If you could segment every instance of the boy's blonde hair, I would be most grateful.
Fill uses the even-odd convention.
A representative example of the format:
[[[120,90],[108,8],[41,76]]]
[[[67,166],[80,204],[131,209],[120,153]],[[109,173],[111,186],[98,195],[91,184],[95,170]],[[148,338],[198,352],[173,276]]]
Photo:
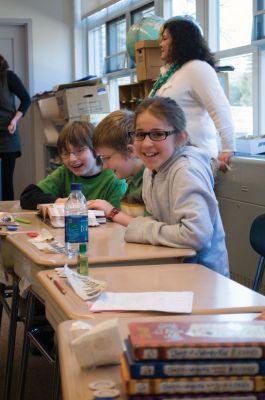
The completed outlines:
[[[131,144],[131,140],[129,134],[129,132],[133,130],[134,113],[126,109],[121,109],[123,110],[118,110],[111,113],[107,116],[96,126],[95,131],[93,137],[93,145],[95,149],[102,147],[107,147],[121,153],[126,153],[128,144]]]

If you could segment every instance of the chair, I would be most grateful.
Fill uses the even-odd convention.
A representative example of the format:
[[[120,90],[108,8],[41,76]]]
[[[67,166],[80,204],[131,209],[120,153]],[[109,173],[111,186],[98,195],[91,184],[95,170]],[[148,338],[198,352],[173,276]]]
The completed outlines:
[[[265,264],[265,213],[256,217],[252,223],[250,231],[250,243],[254,251],[260,255],[260,257],[252,289],[257,292],[259,291],[262,281],[264,272]]]

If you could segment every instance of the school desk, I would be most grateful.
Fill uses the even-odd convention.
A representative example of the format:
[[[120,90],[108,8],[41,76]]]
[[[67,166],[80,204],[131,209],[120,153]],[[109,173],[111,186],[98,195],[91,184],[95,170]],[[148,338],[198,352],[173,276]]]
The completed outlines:
[[[183,258],[195,255],[195,251],[190,249],[175,249],[162,246],[143,245],[125,242],[124,237],[125,228],[112,222],[107,222],[106,224],[89,228],[89,259],[91,267],[106,265],[121,265],[125,266],[134,264],[151,263],[155,262],[160,263],[172,263],[181,262]],[[19,233],[11,235],[7,235],[6,240],[12,247],[12,252],[14,261],[13,266],[14,271],[19,280],[16,284],[15,293],[18,298],[18,291],[17,284],[19,284],[19,292],[22,297],[26,297],[30,286],[43,301],[44,295],[41,287],[36,280],[36,273],[44,269],[62,266],[66,263],[70,265],[77,265],[77,257],[69,258],[64,254],[47,254],[37,249],[33,244],[29,242],[29,238],[26,233]],[[35,215],[36,220],[44,227],[49,230],[57,241],[64,243],[64,229],[54,229],[41,221]],[[12,309],[13,322],[10,326],[10,337],[15,337],[15,333],[18,309],[17,306]],[[11,362],[7,362],[12,365],[12,357],[14,345],[14,339],[12,339],[9,347],[9,351]],[[6,388],[10,387],[11,377],[11,372],[7,378]]]
[[[120,392],[120,397],[116,399],[126,399],[120,375],[120,370],[118,365],[114,366],[99,367],[93,370],[89,370],[81,369],[76,358],[73,348],[71,347],[72,335],[71,328],[73,321],[65,321],[59,325],[57,332],[59,355],[60,371],[63,400],[91,400],[94,398],[93,393],[89,388],[89,384],[94,381],[101,380],[111,380],[115,383],[116,387]],[[255,319],[257,314],[221,314],[219,315],[189,316],[147,316],[144,321],[191,321],[197,322],[208,321],[243,321]],[[136,322],[142,319],[138,317],[130,318],[119,318],[119,326],[122,338],[127,337],[128,333],[127,326],[129,322]],[[90,319],[84,321],[89,324],[94,324],[97,322]]]
[[[145,264],[160,264],[182,262],[183,258],[195,255],[195,251],[190,249],[179,249],[166,247],[132,243],[126,243],[124,239],[125,227],[112,222],[108,222],[98,227],[93,227],[89,229],[89,262],[92,267],[123,265],[123,266]],[[77,265],[77,257],[69,258],[64,254],[48,254],[39,250],[29,241],[26,232],[20,234],[7,236],[7,241],[12,244],[14,256],[14,269],[16,274],[21,278],[20,289],[23,297],[26,293],[27,289],[36,282],[34,277],[36,273],[41,270],[62,266],[66,263],[70,265]],[[64,243],[64,230],[47,227],[58,242]]]
[[[130,266],[125,268],[117,267],[113,267],[91,268],[90,273],[91,277],[107,283],[107,291],[114,292],[136,292],[159,291],[191,291],[194,293],[192,314],[219,314],[261,312],[265,307],[265,296],[257,293],[207,268],[197,264],[168,264],[163,265],[146,265]],[[41,287],[41,292],[45,302],[46,316],[55,330],[59,323],[69,319],[84,319],[88,317],[96,315],[89,312],[87,305],[72,289],[65,278],[59,278],[57,274],[54,270],[38,272],[37,277]],[[49,277],[58,280],[61,285],[65,290],[66,294],[61,293]],[[111,312],[103,312],[99,314],[97,314],[97,320],[111,315]],[[131,315],[131,312],[123,312],[121,316],[126,316]],[[144,316],[147,314],[142,312],[140,315]]]
[[[10,201],[0,201],[0,212],[15,213],[21,213],[25,214],[30,213],[36,213],[36,211],[32,210],[21,209],[20,202],[19,200],[12,200]]]

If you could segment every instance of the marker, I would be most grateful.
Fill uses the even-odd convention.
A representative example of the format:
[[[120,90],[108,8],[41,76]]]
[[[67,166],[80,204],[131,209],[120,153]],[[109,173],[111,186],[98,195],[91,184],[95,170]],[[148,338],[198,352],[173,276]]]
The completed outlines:
[[[13,225],[7,225],[6,228],[8,231],[15,231],[19,228],[17,226]]]
[[[26,224],[31,224],[31,221],[27,219],[19,217],[14,217],[14,219],[17,223],[18,222]]]
[[[66,294],[66,291],[65,290],[58,281],[54,279],[53,282],[54,284],[60,292],[64,295]]]

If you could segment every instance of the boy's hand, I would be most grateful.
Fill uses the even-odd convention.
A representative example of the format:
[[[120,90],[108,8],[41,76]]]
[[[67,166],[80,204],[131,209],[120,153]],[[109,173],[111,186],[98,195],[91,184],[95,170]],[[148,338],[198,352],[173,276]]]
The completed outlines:
[[[57,198],[55,202],[56,203],[65,203],[67,200],[67,198]]]
[[[113,209],[113,205],[112,205],[108,202],[104,200],[100,199],[95,199],[97,200],[91,200],[87,202],[88,208],[91,209],[103,210],[105,213],[105,215],[109,215],[112,209]]]

